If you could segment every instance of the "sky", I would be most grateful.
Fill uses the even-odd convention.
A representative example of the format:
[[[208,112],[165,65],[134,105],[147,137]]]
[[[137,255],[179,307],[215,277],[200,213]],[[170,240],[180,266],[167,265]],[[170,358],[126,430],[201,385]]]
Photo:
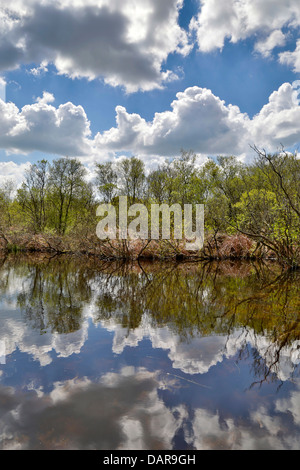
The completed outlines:
[[[300,0],[165,0],[13,0],[0,0],[0,184],[10,178],[19,186],[28,165],[44,158],[50,161],[63,156],[76,157],[82,161],[91,177],[96,162],[115,161],[123,156],[135,155],[144,160],[148,172],[166,158],[175,158],[183,150],[196,152],[200,162],[211,156],[234,155],[247,163],[254,159],[253,145],[274,153],[281,150],[297,151],[300,141]]]

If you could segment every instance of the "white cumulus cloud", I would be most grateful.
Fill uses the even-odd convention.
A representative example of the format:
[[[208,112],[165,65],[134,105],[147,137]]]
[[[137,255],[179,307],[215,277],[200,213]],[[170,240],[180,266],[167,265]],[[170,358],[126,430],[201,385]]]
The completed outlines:
[[[37,98],[35,103],[27,105],[20,109],[14,104],[0,100],[0,148],[9,153],[27,154],[33,151],[38,151],[56,155],[80,157],[89,170],[93,171],[95,161],[115,160],[121,154],[134,154],[143,159],[148,169],[157,165],[161,159],[180,155],[181,149],[194,151],[199,157],[199,162],[203,161],[207,155],[234,155],[247,158],[253,154],[251,146],[263,147],[270,152],[276,152],[283,146],[287,149],[300,143],[300,109],[299,90],[300,80],[293,83],[285,83],[270,95],[268,101],[254,117],[242,112],[237,106],[226,103],[206,88],[191,87],[177,94],[171,105],[171,109],[156,114],[151,122],[136,113],[129,113],[124,106],[116,106],[116,126],[92,136],[90,124],[83,106],[76,106],[70,102],[55,106],[55,97],[50,93],[45,91],[41,97]],[[14,173],[17,165],[7,162],[3,166],[2,177]],[[19,175],[24,166],[20,166],[16,172]]]
[[[130,150],[144,154],[156,154],[164,156],[178,155],[181,148],[192,149],[199,153],[242,153],[243,140],[247,135],[247,126],[250,118],[241,112],[237,106],[227,105],[221,99],[217,97],[208,89],[196,87],[191,87],[182,92],[177,94],[176,98],[171,105],[172,110],[159,113],[156,113],[152,122],[147,122],[140,116],[136,114],[129,114],[124,107],[117,106],[116,111],[116,119],[117,127],[96,136],[95,141],[97,146],[117,150]]]
[[[36,103],[24,106],[20,111],[16,105],[10,102],[6,103],[0,99],[0,147],[10,152],[21,153],[28,153],[34,151],[39,151],[56,154],[74,156],[86,155],[90,150],[90,125],[85,112],[81,106],[76,106],[70,102],[61,105],[57,108],[50,104],[54,99],[53,95],[46,92],[42,98],[38,98]]]
[[[251,125],[251,132],[253,137],[253,141],[258,145],[271,148],[279,147],[281,144],[286,147],[296,145],[300,140],[300,109],[298,96],[299,92],[296,81],[295,85],[287,83],[283,84],[279,89],[271,94],[269,101],[253,119]]]
[[[232,154],[239,156],[251,153],[251,146],[255,145],[267,148],[271,151],[277,151],[280,146],[290,147],[300,142],[300,111],[297,81],[293,84],[285,83],[269,97],[268,103],[252,119],[236,106],[226,103],[207,89],[196,87],[187,88],[184,92],[178,93],[171,106],[171,111],[156,113],[152,122],[148,122],[137,114],[131,114],[123,107],[117,106],[116,111],[116,126],[105,132],[96,134],[95,145],[99,150],[105,148],[110,151],[131,151],[141,155],[175,156],[179,154],[181,148],[194,151],[199,154],[205,155]]]

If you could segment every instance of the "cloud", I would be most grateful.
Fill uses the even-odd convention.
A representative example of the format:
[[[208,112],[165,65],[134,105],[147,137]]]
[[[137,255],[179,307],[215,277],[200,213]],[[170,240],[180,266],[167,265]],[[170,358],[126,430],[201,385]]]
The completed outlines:
[[[13,103],[6,103],[0,99],[0,147],[5,150],[16,153],[27,153],[35,151],[40,151],[48,153],[63,155],[76,156],[84,155],[90,153],[90,125],[85,112],[81,106],[76,106],[70,102],[61,105],[57,108],[49,104],[55,99],[51,93],[44,93],[42,98],[38,98],[36,103],[24,106],[20,111]]]
[[[257,39],[255,50],[262,53],[264,56],[269,55],[274,48],[285,44],[285,36],[282,30],[286,27],[292,29],[300,26],[300,5],[298,0],[229,0],[225,2],[221,2],[217,0],[200,0],[200,10],[197,16],[192,19],[190,26],[191,30],[195,30],[199,49],[203,52],[210,52],[214,50],[223,48],[227,39],[234,43],[252,37]]]
[[[82,106],[76,106],[70,102],[54,107],[55,97],[47,91],[32,104],[25,106],[20,110],[12,103],[5,103],[0,100],[0,147],[8,152],[27,153],[38,151],[50,154],[76,156],[93,172],[94,161],[116,160],[120,154],[135,154],[144,161],[147,169],[154,168],[162,159],[180,155],[181,149],[192,150],[198,155],[200,164],[209,155],[233,155],[246,158],[253,156],[251,146],[256,145],[270,152],[276,152],[282,145],[287,149],[300,143],[300,117],[299,90],[300,80],[293,83],[285,83],[272,93],[268,101],[258,114],[251,118],[236,106],[226,103],[206,88],[192,87],[177,94],[175,99],[171,104],[171,110],[156,113],[152,121],[147,121],[139,114],[127,112],[126,107],[116,106],[116,126],[106,131],[92,135],[88,118]],[[15,165],[10,166],[13,174]]]
[[[48,65],[54,64],[58,73],[73,78],[85,77],[90,80],[99,78],[111,86],[123,86],[129,93],[141,90],[151,90],[162,87],[165,83],[179,78],[177,72],[166,69],[165,64],[169,55],[175,53],[185,56],[189,54],[193,47],[192,39],[194,31],[199,50],[206,53],[223,48],[227,39],[234,43],[249,38],[255,38],[255,51],[266,57],[270,56],[275,48],[285,46],[288,38],[284,28],[296,31],[300,24],[300,8],[298,0],[230,0],[223,2],[216,0],[199,0],[199,13],[191,20],[189,33],[179,26],[179,14],[184,2],[183,0],[145,0],[141,3],[137,0],[54,0],[18,0],[8,6],[6,0],[0,0],[0,72],[14,69],[23,64],[36,65],[29,70],[32,75],[39,76],[48,71]],[[286,51],[280,54],[280,61],[299,71],[299,45],[294,52]]]
[[[117,127],[96,136],[95,141],[96,146],[105,147],[111,150],[131,150],[142,154],[168,156],[178,155],[181,148],[192,149],[198,153],[242,153],[243,138],[247,139],[247,127],[249,120],[248,116],[240,112],[238,106],[228,105],[206,88],[192,87],[176,95],[176,99],[171,105],[172,111],[167,111],[160,113],[156,113],[152,122],[147,122],[140,116],[136,114],[129,114],[124,107],[117,106],[116,111],[116,119]]]
[[[45,0],[41,2],[20,0],[8,8],[5,0],[0,0],[3,7],[0,19],[0,71],[13,69],[22,64],[36,63],[41,65],[30,70],[35,76],[46,70],[47,63],[54,63],[59,74],[65,74],[70,77],[103,78],[105,82],[113,86],[123,85],[129,93],[139,90],[148,90],[161,87],[163,81],[177,78],[172,71],[163,69],[163,65],[170,53],[187,54],[191,49],[187,34],[178,24],[179,11],[183,4],[183,0],[165,0],[161,2],[154,0],[144,0],[142,3],[136,0],[88,0],[84,2],[79,0]]]
[[[125,108],[118,106],[116,110],[116,122],[117,126],[95,137],[95,147],[101,149],[105,148],[109,151],[131,151],[144,156],[175,156],[179,154],[181,148],[205,155],[232,154],[239,156],[251,154],[251,145],[263,146],[271,151],[277,151],[279,146],[291,147],[300,141],[300,109],[298,95],[299,82],[285,83],[271,95],[268,102],[252,120],[246,113],[242,113],[238,107],[225,102],[213,94],[211,90],[197,87],[188,88],[183,92],[177,94],[176,98],[171,105],[172,110],[154,114],[153,122],[147,122],[139,114],[129,114]]]
[[[43,92],[43,96],[36,99],[36,102],[40,104],[45,104],[50,103],[55,101],[55,99],[54,95],[48,92]]]
[[[286,41],[286,35],[281,32],[283,31],[279,30],[275,30],[265,39],[258,41],[255,45],[255,50],[265,57],[270,57],[271,53],[275,47],[282,47],[285,45]]]
[[[68,357],[74,354],[78,355],[87,338],[88,324],[85,318],[80,330],[65,335],[61,335],[57,333],[46,333],[41,335],[39,330],[34,330],[27,325],[24,325],[19,317],[13,320],[10,318],[11,310],[13,307],[13,301],[9,310],[9,304],[4,306],[4,314],[7,320],[5,327],[1,327],[2,340],[5,344],[6,355],[13,353],[17,348],[21,351],[30,355],[32,359],[39,362],[42,367],[52,363],[51,351],[55,351],[58,357]]]
[[[6,100],[6,82],[4,78],[0,76],[0,99],[4,101]]]
[[[22,181],[24,176],[25,170],[29,168],[30,164],[30,162],[22,163],[23,164],[18,164],[12,161],[7,161],[3,162],[0,162],[0,187],[7,181],[12,181],[14,182],[16,187],[20,185]]]
[[[299,92],[297,81],[293,84],[285,83],[276,91],[271,94],[269,101],[253,119],[251,125],[251,133],[253,137],[253,141],[259,146],[269,147],[273,149],[282,145],[287,148],[300,142],[300,108],[298,96]]]
[[[282,52],[279,56],[279,61],[283,64],[285,64],[292,67],[295,73],[299,73],[300,71],[300,38],[297,42],[295,50],[293,52],[289,51]]]
[[[37,77],[38,77],[48,72],[48,70],[47,65],[48,65],[46,61],[45,61],[41,63],[39,67],[34,68],[30,69],[29,73],[34,76]]]

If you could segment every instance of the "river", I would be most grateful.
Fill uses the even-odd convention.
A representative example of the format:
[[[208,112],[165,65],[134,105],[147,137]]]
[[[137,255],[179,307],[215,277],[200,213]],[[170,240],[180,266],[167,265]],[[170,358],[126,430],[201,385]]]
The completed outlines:
[[[60,256],[52,259],[39,256],[11,255],[0,260],[0,449],[197,450],[239,450],[300,449],[300,273],[286,274],[275,264],[225,262],[219,263],[107,263],[83,257]]]

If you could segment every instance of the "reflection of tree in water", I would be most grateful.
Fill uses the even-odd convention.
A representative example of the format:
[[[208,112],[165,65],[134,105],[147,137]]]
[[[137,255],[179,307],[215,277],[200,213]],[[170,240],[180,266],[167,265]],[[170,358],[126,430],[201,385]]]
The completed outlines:
[[[270,270],[263,266],[246,265],[247,269],[242,265],[240,270],[227,272],[223,262],[223,266],[211,264],[203,265],[158,265],[138,266],[122,265],[118,267],[108,266],[101,278],[97,303],[99,307],[99,320],[113,317],[126,327],[137,327],[140,323],[143,313],[150,313],[154,325],[170,323],[176,328],[176,332],[185,335],[187,329],[190,335],[194,330],[197,334],[208,335],[213,333],[226,334],[234,327],[250,327],[260,334],[266,334],[274,341],[280,340],[285,344],[299,336],[300,296],[299,274],[277,276],[276,272]]]
[[[117,322],[123,327],[129,330],[137,328],[140,325],[143,314],[147,311],[147,298],[148,292],[147,288],[148,282],[145,276],[133,267],[127,264],[123,264],[119,266],[110,266],[100,278],[97,301],[98,313],[96,321],[113,318]]]
[[[53,332],[64,333],[68,333],[76,331],[81,328],[82,311],[84,306],[90,301],[91,295],[91,289],[89,283],[89,273],[74,261],[63,258],[58,259],[46,262],[32,263],[28,264],[26,276],[29,281],[22,293],[18,295],[18,305],[25,314],[33,327],[40,329],[42,333],[49,329]]]
[[[221,335],[231,340],[235,331],[240,332],[237,342],[241,355],[252,355],[253,372],[256,377],[270,380],[278,365],[282,352],[290,348],[295,357],[299,356],[298,341],[300,337],[300,273],[282,273],[276,265],[260,265],[248,263],[170,264],[151,263],[133,264],[102,263],[94,260],[60,257],[49,260],[26,258],[22,261],[12,257],[5,263],[0,281],[0,290],[5,291],[8,283],[7,274],[11,268],[21,277],[25,279],[23,291],[18,296],[18,304],[32,325],[42,332],[49,330],[60,333],[68,333],[78,330],[81,325],[83,307],[92,301],[93,287],[97,312],[94,316],[94,321],[112,320],[129,330],[139,327],[145,315],[153,327],[166,326],[185,341],[195,337]],[[263,337],[268,345],[265,349],[249,347],[250,343],[259,346]]]
[[[260,384],[265,381],[277,380],[283,363],[287,359],[287,355],[294,360],[290,362],[290,380],[298,372],[297,365],[300,361],[300,283],[300,272],[287,272],[274,276],[264,276],[260,277],[261,284],[254,295],[245,296],[228,311],[226,315],[234,313],[236,320],[245,330],[244,350],[247,350],[247,337],[249,330],[252,335],[252,343],[259,345],[263,336],[269,342],[258,349],[251,349],[253,374],[259,379],[255,383]]]
[[[235,330],[242,332],[237,339],[241,355],[251,355],[254,375],[270,381],[278,369],[281,353],[287,348],[291,348],[292,353],[299,356],[299,347],[297,342],[300,338],[300,273],[281,273],[276,266],[229,263],[218,264],[146,265],[135,266],[123,265],[116,269],[108,268],[106,276],[103,281],[106,289],[99,293],[97,304],[99,308],[98,320],[112,318],[125,328],[131,329],[140,326],[143,314],[148,313],[153,327],[166,325],[186,340],[195,336],[223,335],[231,338]],[[259,346],[262,342],[261,337],[268,341],[268,347],[264,348],[261,357],[261,349],[249,348],[249,343]]]

